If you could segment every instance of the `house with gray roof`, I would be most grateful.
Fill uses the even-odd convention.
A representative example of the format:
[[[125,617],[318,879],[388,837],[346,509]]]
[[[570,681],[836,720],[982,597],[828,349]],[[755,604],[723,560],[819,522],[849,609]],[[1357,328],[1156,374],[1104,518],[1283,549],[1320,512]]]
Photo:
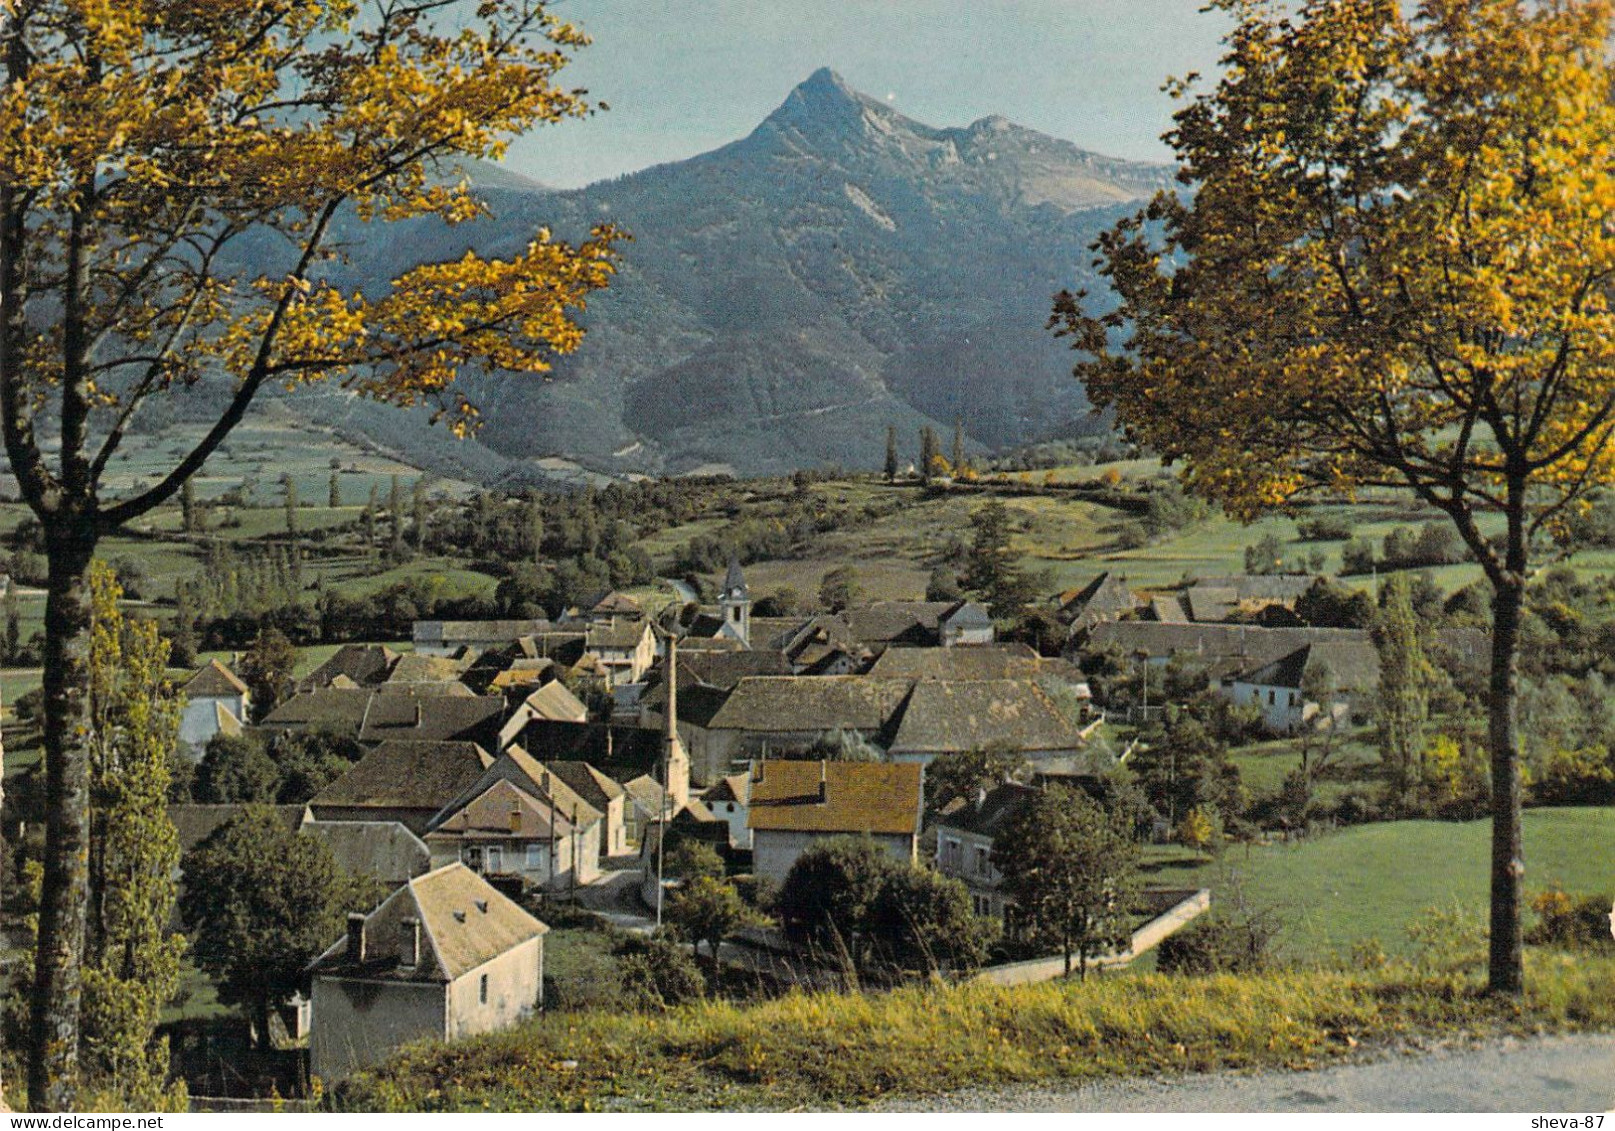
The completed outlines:
[[[886,754],[891,761],[928,764],[941,755],[997,745],[1014,749],[1033,761],[1075,757],[1085,744],[1076,722],[1065,714],[1036,682],[1024,680],[963,681],[920,680],[914,683],[895,720],[895,730],[886,741]]]
[[[1379,683],[1380,663],[1377,650],[1369,639],[1342,641],[1321,641],[1308,643],[1272,661],[1234,675],[1227,683],[1227,692],[1236,704],[1260,707],[1266,727],[1274,733],[1294,733],[1310,723],[1349,718],[1352,714],[1364,712]],[[1311,697],[1322,688],[1328,690],[1328,700],[1320,702]]]
[[[326,821],[311,819],[303,822],[297,832],[319,840],[326,845],[339,867],[352,876],[373,878],[392,889],[430,870],[430,852],[426,844],[403,824],[395,821]]]
[[[434,865],[455,857],[484,874],[518,876],[524,881],[558,889],[589,883],[597,879],[606,816],[545,765],[527,753],[519,744],[505,749],[475,780],[434,814],[423,837],[433,852]]]
[[[995,626],[987,611],[975,603],[967,600],[959,600],[937,618],[937,629],[939,642],[943,648],[951,648],[963,645],[991,645],[995,639]]]
[[[741,679],[704,726],[693,724],[681,698],[680,731],[689,752],[695,781],[711,784],[732,772],[736,763],[767,757],[772,753],[805,751],[825,735],[838,730],[872,742],[878,741],[912,686],[908,681],[873,679],[860,676],[766,676]]]
[[[375,687],[385,681],[401,654],[388,646],[380,644],[344,644],[323,663],[295,684],[297,692],[307,692],[331,686],[337,679],[345,679],[355,687]]]
[[[417,835],[424,833],[432,817],[474,784],[495,759],[475,742],[398,740],[381,743],[369,751],[345,773],[316,794],[308,804],[316,821],[398,822]]]
[[[185,700],[178,733],[180,749],[194,760],[200,760],[209,741],[218,734],[239,735],[248,719],[251,699],[250,691],[244,682],[224,664],[214,658],[180,688]]]
[[[310,964],[310,1072],[323,1080],[338,1080],[362,1067],[379,1062],[405,1044],[427,1039],[446,1041],[507,1028],[522,1022],[542,1006],[544,943],[547,927],[466,867],[456,862],[407,881],[370,912],[349,914],[347,933]]]
[[[1007,903],[999,890],[1002,878],[991,859],[994,845],[1015,818],[1034,802],[1041,792],[1037,788],[1013,783],[1005,783],[980,792],[977,797],[950,805],[937,821],[936,867],[944,875],[961,880],[970,891],[974,911],[979,916],[1003,919]]]
[[[549,631],[552,626],[547,619],[525,619],[476,621],[414,621],[412,635],[414,652],[425,655],[454,656],[466,651],[474,653],[506,645],[522,637]]]
[[[600,856],[607,857],[624,853],[628,849],[625,821],[626,792],[621,784],[586,761],[566,760],[550,760],[544,764],[549,771],[593,807],[604,815],[604,825],[600,839]]]
[[[1124,578],[1107,571],[1099,574],[1084,586],[1058,595],[1056,618],[1068,626],[1072,636],[1077,637],[1099,624],[1117,620],[1131,615],[1143,605],[1141,599],[1129,589]]]
[[[506,740],[503,732],[510,715],[504,696],[421,695],[386,692],[372,694],[360,723],[357,739],[366,745],[396,740],[423,741],[474,741],[493,753],[501,750]]]

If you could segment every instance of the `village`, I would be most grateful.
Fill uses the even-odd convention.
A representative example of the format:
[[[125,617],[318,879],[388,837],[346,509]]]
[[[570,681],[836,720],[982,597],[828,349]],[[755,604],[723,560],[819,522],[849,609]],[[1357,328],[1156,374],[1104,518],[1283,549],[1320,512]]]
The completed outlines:
[[[1112,573],[1057,597],[1052,611],[1069,635],[1057,658],[996,638],[993,619],[975,602],[884,602],[793,617],[757,617],[743,569],[732,560],[714,606],[671,604],[658,618],[614,590],[552,620],[417,621],[408,645],[342,645],[255,723],[249,688],[225,663],[213,659],[184,684],[183,747],[200,760],[217,739],[254,735],[268,743],[310,733],[356,743],[363,756],[303,804],[278,808],[277,820],[328,847],[339,866],[387,893],[372,906],[349,908],[347,932],[309,965],[297,994],[275,1004],[273,1034],[284,1048],[308,1048],[307,1075],[334,1082],[422,1037],[445,1039],[508,1027],[545,1008],[544,916],[589,914],[645,934],[662,927],[701,854],[764,906],[814,845],[855,837],[904,868],[924,868],[963,887],[971,915],[1012,936],[1018,921],[1000,869],[1016,818],[1053,787],[1111,801],[1139,740],[1119,751],[1096,738],[1111,709],[1136,726],[1176,708],[1162,699],[1124,704],[1097,702],[1082,666],[1110,656],[1159,672],[1191,665],[1217,694],[1273,735],[1326,731],[1372,711],[1380,656],[1366,630],[1304,627],[1292,610],[1317,579],[1296,576],[1211,578],[1170,593],[1138,594]],[[764,912],[742,915],[710,937],[710,959],[803,986],[844,985],[835,957]],[[1099,966],[1123,966],[1209,909],[1213,891],[1155,885],[1133,894],[1126,927],[1093,955]],[[982,951],[930,961],[933,972],[1012,984],[1070,973],[1056,954],[984,967]],[[240,815],[241,804],[177,804],[169,810],[187,853]],[[928,770],[991,754],[985,771],[937,807],[927,798]],[[1436,646],[1461,667],[1484,667],[1485,633],[1451,629]],[[1193,836],[1151,811],[1136,839],[1163,842]],[[1332,673],[1322,703],[1313,699],[1320,667]]]

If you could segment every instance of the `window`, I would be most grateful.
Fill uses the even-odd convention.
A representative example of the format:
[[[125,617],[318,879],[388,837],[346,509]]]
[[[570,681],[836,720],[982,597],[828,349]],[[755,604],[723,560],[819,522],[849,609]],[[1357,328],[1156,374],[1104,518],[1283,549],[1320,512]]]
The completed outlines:
[[[944,866],[949,868],[958,869],[961,863],[961,846],[959,840],[950,838],[944,842],[943,859]]]
[[[536,870],[544,867],[544,846],[537,844],[527,844],[525,851],[525,865],[528,870]]]
[[[1276,699],[1276,692],[1269,688],[1268,695],[1268,705],[1270,706],[1275,705]]]
[[[484,871],[491,874],[500,873],[503,869],[503,858],[502,849],[497,846],[489,846],[484,849]]]
[[[989,853],[987,848],[983,846],[975,846],[975,861],[977,874],[981,876],[988,876],[990,872]]]
[[[462,862],[473,871],[481,873],[483,865],[482,849],[478,846],[463,846],[462,851]]]
[[[488,975],[484,974],[480,976],[479,985],[479,1003],[485,1005],[488,1001]]]

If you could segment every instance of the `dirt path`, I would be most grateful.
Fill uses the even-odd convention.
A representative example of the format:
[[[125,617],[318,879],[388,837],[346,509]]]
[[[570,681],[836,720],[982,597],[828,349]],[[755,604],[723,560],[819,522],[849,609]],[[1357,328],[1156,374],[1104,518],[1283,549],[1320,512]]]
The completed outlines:
[[[1304,1072],[1221,1073],[1178,1078],[1059,1087],[1030,1086],[969,1090],[940,1098],[884,1105],[886,1111],[1150,1112],[1472,1112],[1599,1113],[1615,1110],[1615,1034],[1585,1034],[1559,1037],[1496,1040],[1476,1046],[1380,1056],[1372,1060]]]

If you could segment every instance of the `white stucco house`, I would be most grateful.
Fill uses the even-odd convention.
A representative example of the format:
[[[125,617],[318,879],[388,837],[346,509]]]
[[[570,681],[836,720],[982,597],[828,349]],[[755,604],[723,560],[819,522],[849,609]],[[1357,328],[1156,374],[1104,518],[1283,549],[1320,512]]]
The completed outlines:
[[[463,865],[454,863],[408,881],[368,914],[350,914],[347,933],[310,965],[310,1072],[325,1080],[341,1079],[357,1069],[378,1062],[403,1045],[423,1039],[449,1040],[514,1026],[542,1005],[543,938],[548,928]]]
[[[781,760],[756,762],[750,783],[748,826],[751,832],[755,874],[781,883],[798,857],[818,840],[843,835],[867,836],[894,859],[907,864],[916,861],[922,811],[922,767],[916,763],[893,763]]]
[[[247,685],[225,665],[216,659],[206,665],[182,687],[185,703],[179,729],[179,747],[195,761],[201,758],[209,741],[218,734],[239,735],[248,719],[251,696]]]

